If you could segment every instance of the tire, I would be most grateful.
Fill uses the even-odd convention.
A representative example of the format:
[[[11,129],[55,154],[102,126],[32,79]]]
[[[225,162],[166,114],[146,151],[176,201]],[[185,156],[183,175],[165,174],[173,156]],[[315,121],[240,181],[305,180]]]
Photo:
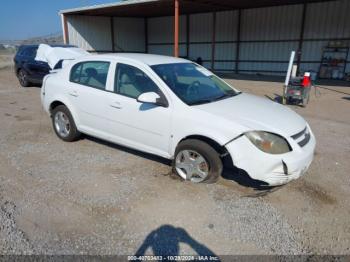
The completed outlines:
[[[302,107],[306,107],[307,103],[308,104],[310,96],[309,98],[309,94],[307,94],[305,98],[302,99]]]
[[[18,72],[17,76],[20,84],[23,87],[27,87],[31,84],[30,83],[28,80],[28,75],[26,71],[22,69],[21,68]]]
[[[286,105],[287,102],[286,97],[283,96],[282,99],[282,104],[285,105]]]
[[[63,105],[60,105],[53,109],[52,114],[52,120],[53,128],[57,136],[62,140],[68,142],[72,142],[78,140],[81,135],[82,134],[78,131],[73,118],[70,112],[67,107]]]
[[[176,174],[185,179],[195,183],[199,183],[203,182],[208,183],[215,183],[221,175],[223,170],[223,164],[219,155],[216,150],[206,143],[200,140],[193,139],[185,140],[178,145],[175,152],[175,156],[173,162],[173,170]],[[193,173],[193,172],[197,173],[190,177],[186,173]],[[189,154],[189,158],[185,156],[187,151]],[[192,163],[193,166],[189,167],[188,162]],[[187,169],[183,168],[186,164]],[[204,178],[204,173],[206,175]],[[202,176],[198,175],[201,174]]]

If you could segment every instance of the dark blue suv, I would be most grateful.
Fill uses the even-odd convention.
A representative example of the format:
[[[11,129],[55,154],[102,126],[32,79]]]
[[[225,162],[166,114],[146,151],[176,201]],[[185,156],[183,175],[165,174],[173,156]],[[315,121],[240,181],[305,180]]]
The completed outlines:
[[[32,84],[41,84],[44,77],[46,75],[49,73],[50,69],[49,65],[45,62],[37,61],[35,59],[37,50],[40,45],[23,45],[19,47],[19,48],[14,58],[15,68],[15,72],[18,79],[22,87],[26,87]],[[53,47],[75,47],[70,45],[50,45]]]

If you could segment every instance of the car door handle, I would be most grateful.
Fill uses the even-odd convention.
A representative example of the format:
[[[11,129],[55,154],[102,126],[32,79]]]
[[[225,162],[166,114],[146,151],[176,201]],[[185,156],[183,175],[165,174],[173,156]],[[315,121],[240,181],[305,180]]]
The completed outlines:
[[[73,91],[68,94],[74,97],[78,97],[78,95],[77,91]]]
[[[110,106],[117,109],[121,109],[122,107],[120,103],[121,102],[115,102],[111,104],[110,105]]]

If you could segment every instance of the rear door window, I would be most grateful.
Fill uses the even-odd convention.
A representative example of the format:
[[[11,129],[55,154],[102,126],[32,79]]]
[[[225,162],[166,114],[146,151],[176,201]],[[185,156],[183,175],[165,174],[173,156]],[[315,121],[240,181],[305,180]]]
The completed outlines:
[[[109,62],[101,61],[89,61],[85,62],[82,62],[75,65],[72,67],[70,75],[70,81],[76,83],[87,86],[95,88],[102,90],[105,90],[106,86],[108,72],[110,64]]]

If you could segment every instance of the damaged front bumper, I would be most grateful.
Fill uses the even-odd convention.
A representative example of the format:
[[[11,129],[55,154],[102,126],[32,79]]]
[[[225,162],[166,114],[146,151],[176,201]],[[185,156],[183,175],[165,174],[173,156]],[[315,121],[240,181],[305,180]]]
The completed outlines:
[[[241,136],[227,144],[226,145],[226,149],[230,154],[234,165],[238,168],[245,170],[251,178],[265,182],[272,186],[275,186],[285,184],[292,180],[294,180],[305,174],[313,159],[316,142],[315,137],[309,128],[310,138],[307,144],[301,146],[292,139],[288,139],[288,141],[291,145],[293,150],[287,153],[279,155],[268,154],[260,150],[250,142],[250,141],[245,135]]]

